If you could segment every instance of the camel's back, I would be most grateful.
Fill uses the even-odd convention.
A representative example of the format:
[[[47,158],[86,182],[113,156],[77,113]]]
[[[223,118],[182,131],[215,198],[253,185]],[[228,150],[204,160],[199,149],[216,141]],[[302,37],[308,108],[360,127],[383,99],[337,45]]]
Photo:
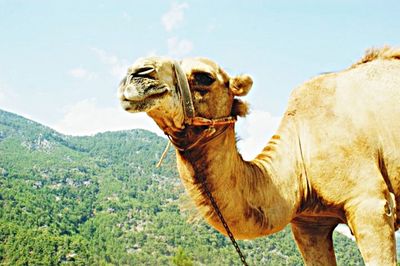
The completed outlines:
[[[323,75],[313,79],[295,90],[291,97],[286,117],[294,117],[298,127],[299,136],[306,152],[306,158],[315,169],[310,169],[316,178],[322,179],[324,177],[317,177],[320,172],[325,172],[325,175],[351,175],[355,167],[361,167],[364,162],[375,161],[377,166],[380,159],[384,164],[397,195],[400,195],[400,59],[378,59],[366,63],[360,64],[341,72]]]
[[[315,78],[301,86],[293,92],[289,105],[288,112],[294,111],[299,117],[313,120],[324,119],[324,127],[327,126],[326,122],[333,122],[344,119],[348,121],[354,129],[362,129],[377,130],[380,132],[387,130],[391,131],[395,129],[399,131],[400,123],[400,60],[376,60],[341,72],[323,75]]]
[[[400,101],[400,60],[376,60],[349,70],[337,75],[336,82],[336,104],[335,109],[338,115],[346,115],[353,119],[356,125],[383,129],[395,126],[399,129],[400,121],[399,119],[400,111],[399,105]],[[371,125],[374,121],[377,125]]]

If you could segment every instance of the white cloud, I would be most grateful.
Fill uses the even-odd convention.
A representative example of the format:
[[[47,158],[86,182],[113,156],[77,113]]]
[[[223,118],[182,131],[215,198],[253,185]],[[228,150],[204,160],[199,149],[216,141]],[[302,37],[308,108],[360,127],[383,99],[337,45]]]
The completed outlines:
[[[169,10],[162,16],[161,20],[164,27],[167,32],[170,32],[179,26],[183,22],[184,18],[184,11],[190,6],[186,3],[179,3],[173,2],[171,5]],[[181,58],[186,55],[190,53],[193,49],[193,43],[187,39],[183,39],[176,37],[171,37],[167,39],[168,56]]]
[[[272,116],[269,112],[258,110],[254,110],[245,118],[239,119],[237,126],[238,135],[241,139],[238,143],[238,147],[244,159],[249,160],[253,159],[257,154],[261,152],[277,129],[279,125],[281,118]]]
[[[193,45],[191,41],[184,39],[180,39],[176,37],[172,37],[167,40],[168,51],[168,55],[172,57],[182,57],[188,54],[192,51],[193,47]]]
[[[118,79],[121,79],[126,73],[127,69],[129,65],[126,61],[126,60],[119,59],[117,56],[108,54],[107,52],[101,49],[94,47],[90,48],[99,58],[102,62],[110,67],[110,74]]]
[[[190,6],[186,3],[182,3],[178,4],[179,3],[173,2],[169,10],[162,16],[161,21],[166,31],[169,32],[178,27],[181,22],[183,22],[184,18],[184,10],[188,8]]]
[[[91,80],[97,77],[97,75],[93,72],[91,72],[81,67],[77,67],[77,68],[72,69],[68,71],[68,74],[73,77],[79,79],[84,79]]]
[[[77,103],[74,105],[68,108],[64,116],[60,121],[50,127],[62,133],[70,135],[92,135],[99,132],[123,130],[138,128],[146,129],[154,132],[162,136],[164,135],[160,129],[156,125],[154,121],[144,113],[134,114],[127,113],[118,107],[113,108],[107,107],[99,107],[94,99],[87,99]]]
[[[344,224],[339,224],[335,229],[336,232],[338,232],[354,241],[355,239],[355,238],[352,234],[348,226]]]
[[[335,229],[335,231],[345,236],[354,241],[355,241],[355,238],[348,226],[345,224],[339,224]],[[396,239],[398,239],[400,236],[400,232],[395,232]]]

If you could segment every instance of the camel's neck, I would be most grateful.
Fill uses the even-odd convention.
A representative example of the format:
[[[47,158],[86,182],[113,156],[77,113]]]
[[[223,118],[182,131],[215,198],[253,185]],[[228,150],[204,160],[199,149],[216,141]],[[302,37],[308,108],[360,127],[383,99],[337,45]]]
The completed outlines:
[[[235,136],[234,127],[230,126],[224,133],[206,144],[185,152],[177,152],[177,159],[179,172],[184,184],[190,195],[208,222],[224,234],[224,230],[201,186],[201,180],[205,179],[223,214],[235,236],[239,238],[252,238],[275,232],[282,229],[293,217],[299,203],[299,186],[297,166],[298,144],[296,137],[296,132],[292,132],[292,126],[283,124],[278,132],[259,155],[253,161],[244,161],[237,150]]]

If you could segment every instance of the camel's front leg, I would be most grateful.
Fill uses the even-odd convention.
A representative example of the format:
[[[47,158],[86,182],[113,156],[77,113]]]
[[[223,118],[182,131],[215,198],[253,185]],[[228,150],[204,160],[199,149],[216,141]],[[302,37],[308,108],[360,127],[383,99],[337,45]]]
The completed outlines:
[[[337,224],[338,223],[330,224],[320,224],[314,223],[310,221],[305,220],[303,221],[296,221],[292,222],[292,230],[295,240],[300,251],[302,255],[304,261],[307,266],[314,265],[319,265],[323,266],[336,265],[336,260],[334,252],[332,237],[333,231]]]
[[[396,265],[396,246],[394,230],[394,210],[389,198],[388,200],[384,199],[368,198],[364,197],[363,199],[357,200],[347,208],[346,213],[349,227],[351,228],[355,236],[357,244],[366,265]]]

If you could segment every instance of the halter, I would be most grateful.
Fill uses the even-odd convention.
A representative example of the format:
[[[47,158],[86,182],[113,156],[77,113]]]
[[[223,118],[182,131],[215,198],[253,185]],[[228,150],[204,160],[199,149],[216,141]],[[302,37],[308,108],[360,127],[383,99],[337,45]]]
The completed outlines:
[[[188,81],[186,76],[183,71],[178,62],[174,62],[174,67],[178,90],[177,91],[183,108],[184,114],[184,123],[186,127],[186,125],[195,126],[208,126],[215,127],[213,126],[232,124],[238,120],[235,116],[231,116],[219,118],[210,119],[202,117],[195,116],[195,110]]]
[[[209,126],[204,130],[203,130],[198,138],[194,142],[184,146],[178,143],[178,141],[169,134],[165,132],[170,141],[175,147],[178,151],[186,151],[191,149],[195,147],[200,144],[204,144],[221,135],[227,129],[229,125],[234,124],[237,120],[236,116],[231,116],[219,118],[210,119],[202,117],[195,116],[195,110],[189,85],[187,78],[185,74],[180,66],[178,62],[174,62],[173,66],[175,75],[177,82],[177,92],[179,99],[180,99],[184,114],[184,127],[191,126]],[[215,126],[219,126],[224,125],[223,129],[217,132]]]

